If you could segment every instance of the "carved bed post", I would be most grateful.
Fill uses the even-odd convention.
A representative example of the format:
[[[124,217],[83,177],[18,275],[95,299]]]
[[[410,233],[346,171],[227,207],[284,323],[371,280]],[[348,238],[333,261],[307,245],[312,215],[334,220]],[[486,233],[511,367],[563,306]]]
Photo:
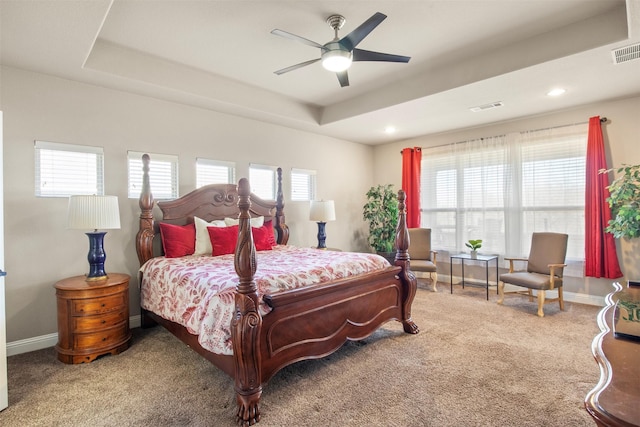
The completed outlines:
[[[139,200],[139,206],[141,211],[139,219],[139,230],[136,236],[136,249],[141,267],[147,261],[153,257],[154,222],[153,213],[154,199],[150,188],[149,173],[150,156],[147,154],[142,155],[143,173],[142,188]],[[148,312],[141,307],[141,327],[145,328],[153,326],[156,324],[146,313]]]
[[[277,243],[279,244],[286,245],[288,241],[289,235],[289,231],[288,227],[285,223],[284,206],[284,198],[282,188],[282,169],[278,167],[277,172],[277,191],[275,223],[275,228],[277,232]]]
[[[249,209],[251,205],[249,182],[243,177],[238,184],[239,229],[235,255],[234,266],[239,278],[235,300],[235,309],[234,316],[231,322],[231,330],[235,370],[235,387],[238,407],[237,414],[237,419],[242,426],[248,426],[259,422],[260,418],[259,402],[262,391],[261,361],[259,339],[262,319],[258,311],[258,303],[257,288],[254,278],[256,270],[256,259],[254,242],[251,230]]]
[[[154,202],[153,196],[151,192],[149,180],[149,168],[150,158],[148,154],[142,155],[143,171],[143,177],[142,188],[139,200],[139,206],[141,210],[139,224],[139,230],[136,237],[136,248],[140,266],[153,257],[154,222],[152,213]]]
[[[403,317],[402,322],[405,333],[417,334],[419,331],[418,327],[411,318],[411,306],[415,296],[417,288],[417,280],[410,268],[410,258],[408,250],[410,244],[410,240],[406,220],[406,192],[402,189],[398,191],[398,202],[399,214],[396,234],[395,245],[397,249],[395,260],[395,265],[402,267],[400,277],[404,285],[403,306]]]

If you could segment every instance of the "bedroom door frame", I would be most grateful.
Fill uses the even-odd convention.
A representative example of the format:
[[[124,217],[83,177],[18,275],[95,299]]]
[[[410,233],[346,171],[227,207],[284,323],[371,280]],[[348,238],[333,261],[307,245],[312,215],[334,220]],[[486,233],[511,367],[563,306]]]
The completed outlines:
[[[4,232],[3,209],[3,118],[2,111],[0,111],[0,411],[4,409],[8,406],[8,390],[7,367],[6,332],[5,293],[4,267]]]

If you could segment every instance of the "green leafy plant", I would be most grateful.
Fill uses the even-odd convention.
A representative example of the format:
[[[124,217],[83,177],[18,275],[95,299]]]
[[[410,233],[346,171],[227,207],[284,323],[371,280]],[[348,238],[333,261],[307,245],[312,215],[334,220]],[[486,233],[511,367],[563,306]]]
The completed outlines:
[[[363,207],[363,219],[369,222],[369,232],[368,243],[378,252],[392,252],[394,248],[395,238],[399,212],[397,196],[394,191],[392,183],[385,185],[378,185],[370,188],[366,194],[367,198],[367,202]]]
[[[480,239],[476,240],[469,240],[465,245],[473,251],[476,251],[482,247],[482,240]]]
[[[607,200],[612,212],[612,217],[604,231],[613,234],[615,238],[633,238],[640,237],[640,165],[623,165],[615,170],[618,176],[608,187],[610,194]],[[599,173],[608,173],[615,169],[600,170]]]

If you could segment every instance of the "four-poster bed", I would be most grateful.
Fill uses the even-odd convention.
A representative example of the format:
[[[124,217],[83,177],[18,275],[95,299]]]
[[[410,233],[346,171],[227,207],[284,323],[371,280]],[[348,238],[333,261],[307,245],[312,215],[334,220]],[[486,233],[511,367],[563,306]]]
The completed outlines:
[[[366,338],[387,321],[396,320],[402,323],[404,332],[418,334],[418,328],[411,318],[411,306],[416,290],[416,279],[409,267],[409,239],[405,215],[405,196],[402,190],[398,194],[400,213],[396,238],[397,252],[394,265],[373,254],[338,253],[304,248],[300,259],[294,258],[295,264],[303,263],[303,257],[331,264],[330,271],[339,270],[337,262],[353,258],[366,271],[346,274],[340,273],[320,283],[300,286],[294,285],[276,292],[265,281],[262,269],[271,269],[268,256],[295,256],[295,248],[279,246],[287,243],[289,234],[284,215],[281,170],[278,171],[277,201],[265,201],[251,194],[247,179],[241,179],[238,185],[219,184],[202,187],[176,200],[157,202],[163,219],[154,220],[154,202],[149,183],[149,155],[143,155],[143,186],[140,198],[140,225],[136,240],[136,247],[141,267],[141,305],[143,327],[159,323],[234,379],[238,406],[237,418],[241,425],[252,425],[260,420],[259,402],[263,385],[279,370],[296,361],[323,357],[339,349],[346,341]],[[238,218],[237,237],[234,254],[218,256],[190,256],[173,259],[183,262],[201,278],[204,274],[198,265],[208,259],[221,264],[226,260],[228,271],[232,263],[235,272],[230,315],[229,336],[220,346],[228,345],[230,351],[213,352],[188,322],[179,322],[188,315],[177,314],[173,320],[170,312],[157,313],[161,307],[177,305],[176,293],[206,292],[183,279],[176,279],[168,266],[169,259],[161,255],[157,237],[161,223],[189,227],[196,217],[210,223],[231,218]],[[256,254],[257,227],[252,227],[252,217],[264,217],[264,227],[273,227],[278,246]],[[154,286],[164,288],[170,281],[189,290],[170,290],[168,295],[155,295]],[[154,285],[152,278],[168,276],[163,285]],[[209,229],[215,251],[214,226]],[[305,279],[313,274],[291,273]],[[146,309],[154,305],[154,301],[159,302],[153,311]],[[187,310],[190,316],[197,310],[191,307]],[[191,316],[205,318],[205,313]],[[318,258],[329,255],[326,262]],[[149,268],[154,262],[161,263]]]

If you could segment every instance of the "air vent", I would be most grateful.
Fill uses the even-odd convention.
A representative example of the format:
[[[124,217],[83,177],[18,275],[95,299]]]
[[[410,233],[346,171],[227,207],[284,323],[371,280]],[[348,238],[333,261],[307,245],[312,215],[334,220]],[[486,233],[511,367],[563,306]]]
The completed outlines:
[[[618,64],[634,60],[640,59],[640,43],[639,43],[612,50],[612,55],[614,64]]]
[[[487,110],[499,107],[501,107],[504,105],[503,102],[499,101],[495,102],[474,107],[473,107],[469,109],[473,112],[478,112]]]

